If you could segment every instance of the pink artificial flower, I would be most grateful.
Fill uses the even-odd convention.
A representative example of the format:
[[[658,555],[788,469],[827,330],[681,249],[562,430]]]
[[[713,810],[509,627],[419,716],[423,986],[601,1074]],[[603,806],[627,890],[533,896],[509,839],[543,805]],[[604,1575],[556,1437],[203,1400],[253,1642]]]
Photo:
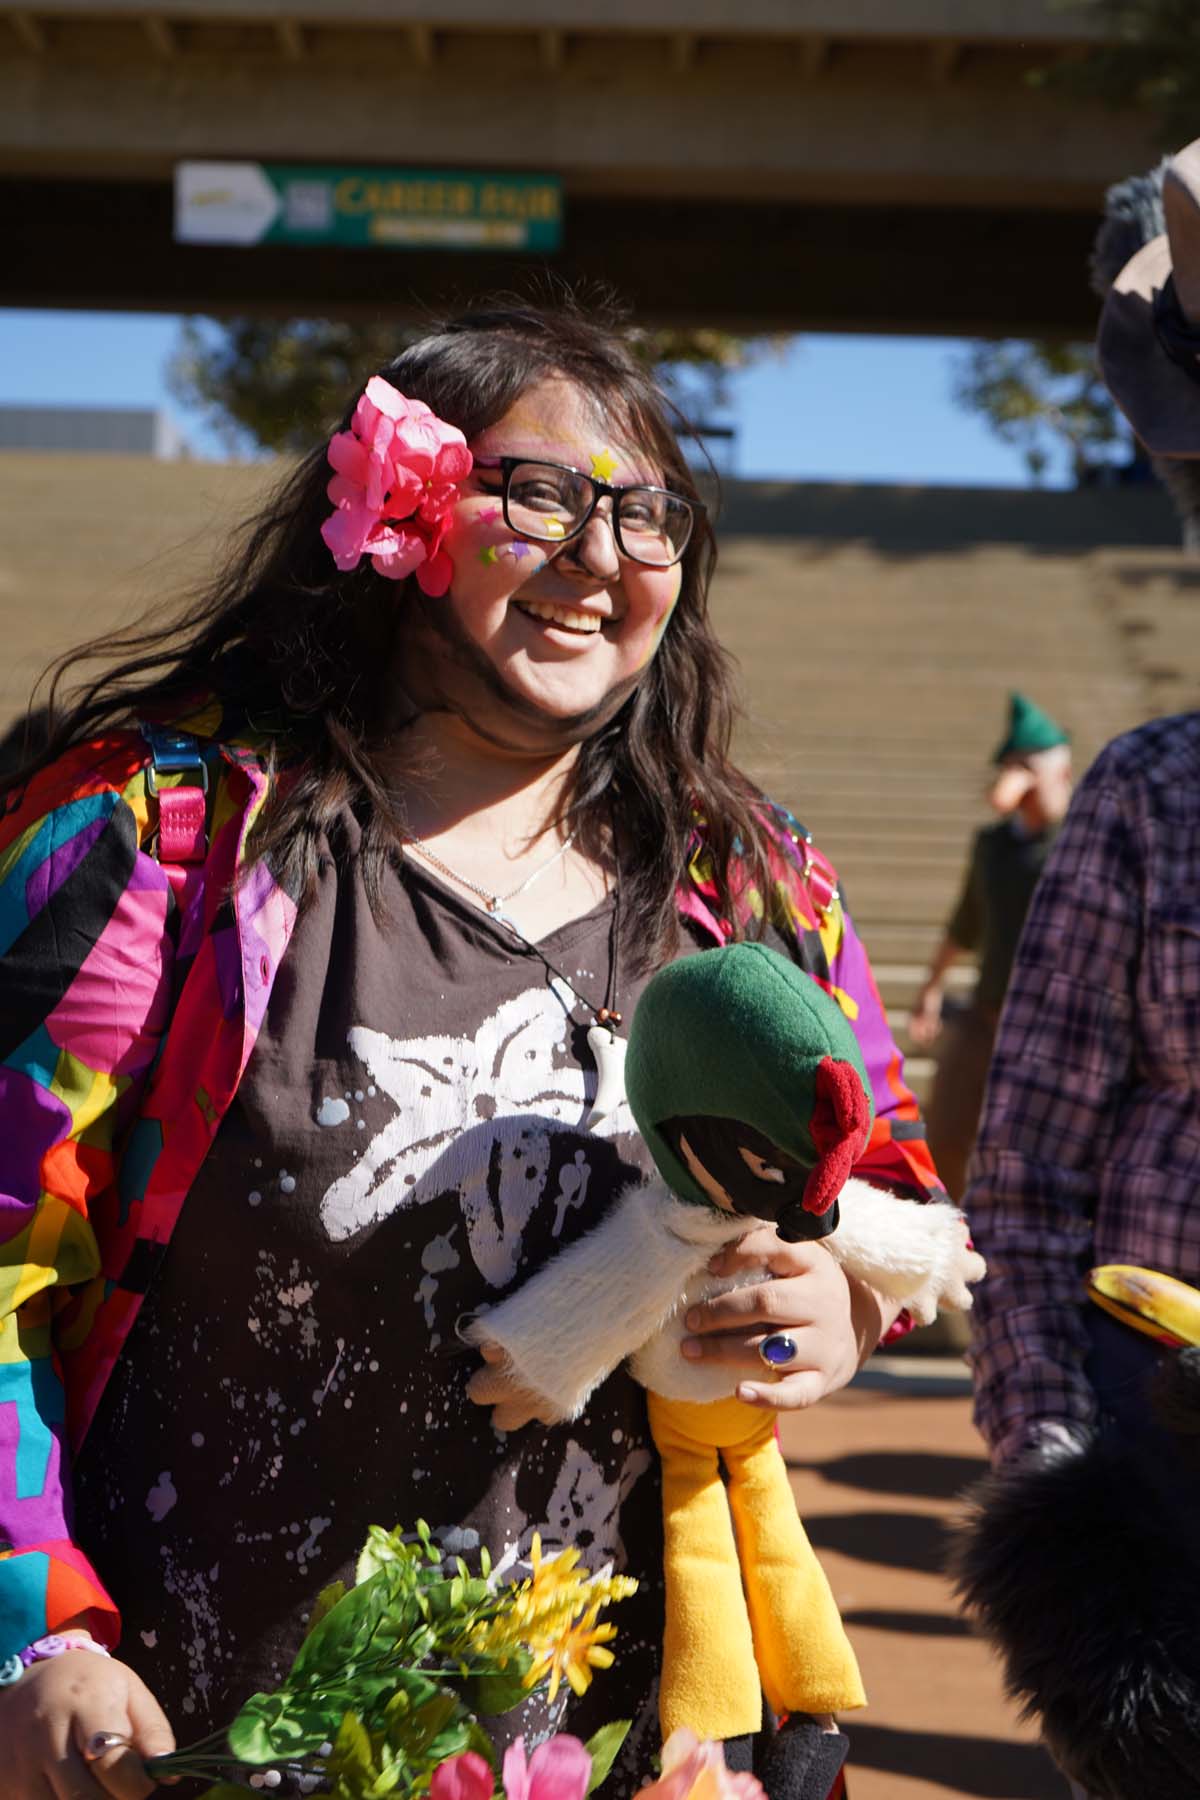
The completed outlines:
[[[503,1762],[503,1784],[506,1800],[584,1800],[591,1774],[591,1757],[580,1740],[567,1734],[560,1734],[537,1746],[527,1764],[524,1743],[518,1738],[506,1751]]]
[[[662,1775],[659,1780],[641,1789],[637,1800],[768,1800],[763,1787],[753,1774],[731,1771],[726,1767],[721,1742],[702,1742],[687,1727],[679,1727],[667,1740],[662,1749]]]
[[[397,581],[415,573],[419,585],[431,596],[445,594],[453,574],[453,563],[441,547],[450,512],[474,461],[461,431],[437,418],[424,402],[407,399],[381,377],[372,377],[356,406],[350,429],[332,437],[326,454],[335,473],[326,490],[336,510],[322,527],[322,535],[339,569],[349,572],[367,554],[378,574]]]
[[[485,1759],[475,1752],[466,1751],[448,1759],[439,1765],[432,1775],[430,1787],[430,1800],[491,1800],[494,1793],[494,1783],[492,1771]]]

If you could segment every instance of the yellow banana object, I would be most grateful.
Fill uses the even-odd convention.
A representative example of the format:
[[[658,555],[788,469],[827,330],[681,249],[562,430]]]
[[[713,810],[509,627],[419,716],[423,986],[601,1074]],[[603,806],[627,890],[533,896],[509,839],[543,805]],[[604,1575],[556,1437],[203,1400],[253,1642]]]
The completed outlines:
[[[1090,1271],[1085,1280],[1086,1292],[1095,1303],[1130,1327],[1165,1344],[1177,1347],[1200,1345],[1200,1290],[1163,1273],[1130,1265],[1103,1265]]]

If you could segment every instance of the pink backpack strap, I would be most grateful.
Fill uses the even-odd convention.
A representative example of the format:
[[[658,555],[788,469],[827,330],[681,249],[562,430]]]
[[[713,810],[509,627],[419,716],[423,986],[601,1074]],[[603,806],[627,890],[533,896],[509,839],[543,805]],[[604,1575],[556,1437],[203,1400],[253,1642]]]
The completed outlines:
[[[195,868],[204,862],[208,850],[207,819],[208,770],[197,739],[191,734],[144,723],[139,726],[151,753],[146,772],[146,789],[158,804],[158,826],[155,844],[157,856],[179,900]],[[193,778],[170,787],[160,786],[161,777],[170,774],[188,774]]]

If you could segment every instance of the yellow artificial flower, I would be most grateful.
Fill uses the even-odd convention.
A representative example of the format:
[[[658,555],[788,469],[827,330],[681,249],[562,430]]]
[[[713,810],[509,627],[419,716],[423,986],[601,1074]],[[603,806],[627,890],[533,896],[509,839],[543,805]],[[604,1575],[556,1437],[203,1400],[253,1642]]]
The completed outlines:
[[[596,1624],[600,1609],[636,1593],[638,1582],[626,1576],[593,1576],[580,1565],[580,1553],[571,1546],[548,1558],[543,1555],[540,1535],[534,1534],[531,1549],[532,1578],[509,1588],[506,1608],[475,1633],[475,1649],[498,1658],[501,1668],[518,1648],[527,1651],[533,1660],[523,1680],[531,1688],[550,1676],[552,1700],[564,1676],[578,1694],[591,1682],[591,1668],[612,1666],[613,1655],[602,1646],[617,1634],[615,1626]]]
[[[524,1679],[529,1688],[549,1676],[549,1701],[553,1703],[564,1676],[577,1696],[582,1696],[590,1685],[593,1669],[612,1667],[614,1654],[604,1646],[618,1634],[612,1623],[597,1624],[599,1607],[594,1607],[581,1617],[564,1619],[558,1635],[534,1647],[534,1660]]]
[[[587,1569],[579,1569],[580,1553],[575,1547],[568,1547],[549,1558],[543,1557],[540,1534],[535,1532],[532,1540],[530,1558],[533,1573],[531,1581],[526,1584],[530,1599],[536,1611],[565,1596],[580,1594],[590,1579]]]

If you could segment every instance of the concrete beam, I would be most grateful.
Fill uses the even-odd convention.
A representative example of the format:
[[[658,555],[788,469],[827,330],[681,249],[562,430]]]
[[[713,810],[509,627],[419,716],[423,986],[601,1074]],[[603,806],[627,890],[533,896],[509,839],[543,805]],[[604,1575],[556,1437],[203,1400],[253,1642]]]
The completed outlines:
[[[141,23],[146,40],[156,55],[165,60],[173,59],[178,53],[178,42],[172,25],[165,19],[155,14],[143,16]]]
[[[934,41],[930,47],[930,59],[934,80],[939,83],[951,80],[962,64],[966,48],[960,40],[948,38]]]
[[[685,76],[696,60],[697,44],[695,33],[688,31],[679,31],[672,34],[670,41],[670,63],[673,73],[677,76]]]
[[[552,259],[444,252],[277,248],[219,249],[173,244],[170,184],[0,179],[0,238],[7,246],[0,301],[7,305],[377,318],[385,307],[401,318],[453,306],[488,289],[516,289],[549,270],[567,283],[609,282],[647,323],[715,326],[743,332],[834,330],[1087,338],[1094,329],[1096,303],[1087,286],[1086,263],[1096,221],[1093,207],[1076,213],[880,205],[858,207],[643,196],[636,206],[621,198],[582,194],[568,200],[565,250]]]
[[[49,47],[49,41],[46,31],[34,14],[24,11],[10,11],[6,16],[10,25],[25,50],[34,55],[44,55]]]
[[[288,60],[295,61],[301,60],[307,54],[307,46],[303,28],[292,17],[275,21],[275,32],[283,53]]]
[[[494,0],[437,0],[436,17],[439,29],[450,31],[469,29],[518,31],[569,26],[572,31],[669,33],[678,30],[729,37],[802,37],[814,34],[885,41],[949,36],[979,42],[1038,44],[1093,40],[1105,35],[1085,14],[1064,13],[1045,0],[739,0],[735,9],[725,0],[569,0],[510,0],[499,18]],[[247,22],[272,21],[283,16],[314,24],[399,26],[430,19],[430,0],[203,0],[155,0],[155,10],[162,17]],[[134,0],[39,0],[38,12],[47,17],[99,19],[141,16]]]
[[[815,35],[802,40],[800,46],[800,62],[803,75],[806,80],[811,81],[818,79],[829,67],[832,59],[832,44],[826,36]]]
[[[897,51],[881,51],[859,68],[841,60],[820,81],[801,89],[793,57],[756,51],[754,79],[735,82],[714,50],[674,81],[666,78],[668,46],[660,44],[661,66],[647,57],[615,69],[609,56],[586,57],[577,44],[556,79],[540,84],[537,107],[527,105],[527,87],[503,75],[529,73],[529,43],[504,37],[473,59],[456,50],[453,80],[430,80],[431,38],[420,57],[274,60],[266,80],[261,59],[181,53],[166,72],[159,62],[106,61],[101,82],[93,55],[12,58],[0,65],[0,172],[167,178],[176,159],[230,156],[232,119],[238,157],[268,161],[303,160],[475,168],[505,166],[501,146],[520,145],[521,167],[560,172],[570,193],[624,194],[634,208],[649,196],[691,195],[766,200],[1044,207],[1098,206],[1105,184],[1153,164],[1159,156],[1146,119],[1031,92],[1015,73],[1003,84],[965,78],[938,85],[929,74],[926,48],[913,47],[912,79],[897,77]]]
[[[408,26],[405,33],[410,52],[417,68],[427,70],[433,66],[436,50],[435,34],[429,25],[422,23],[413,23]]]
[[[538,32],[538,44],[541,66],[548,74],[555,75],[561,71],[565,58],[565,33],[559,29],[547,28]]]

